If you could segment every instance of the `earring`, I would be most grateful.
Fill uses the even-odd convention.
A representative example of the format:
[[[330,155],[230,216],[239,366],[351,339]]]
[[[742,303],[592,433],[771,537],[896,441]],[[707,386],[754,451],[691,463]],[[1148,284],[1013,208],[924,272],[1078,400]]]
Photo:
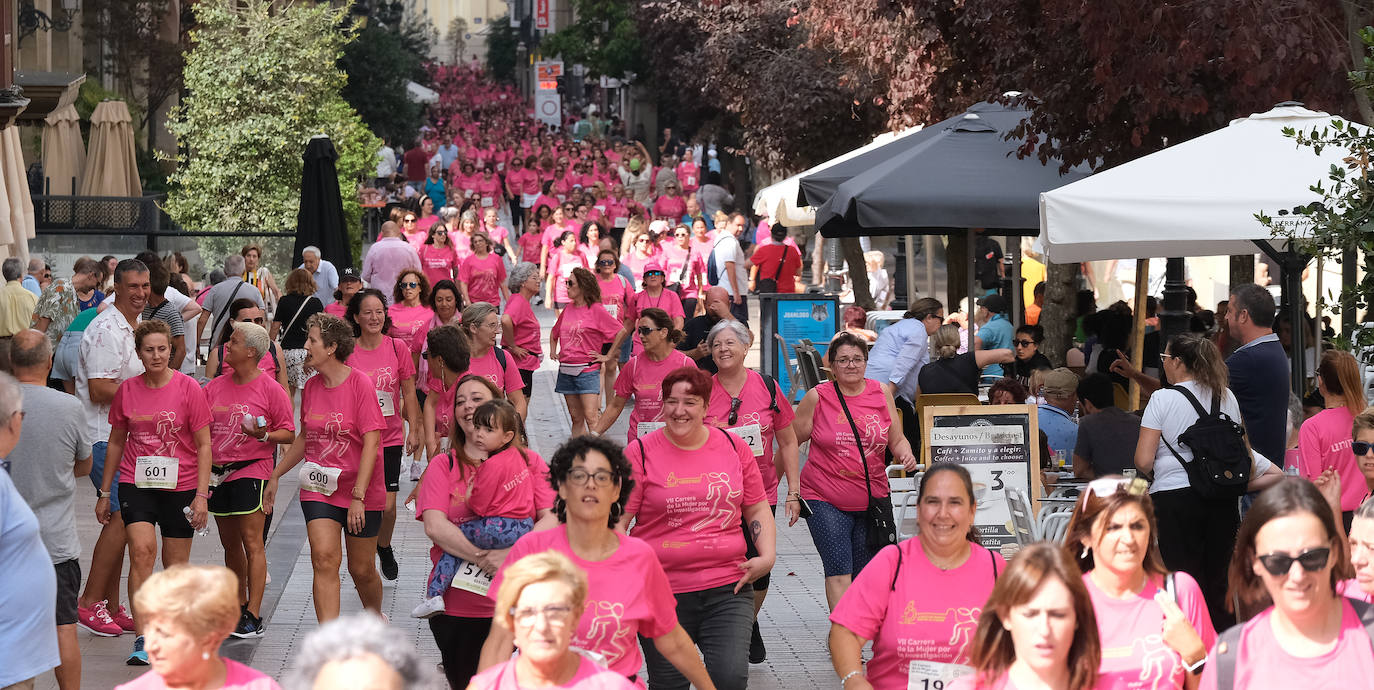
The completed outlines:
[[[1089,547],[1086,545],[1084,545],[1081,552],[1080,557],[1083,558],[1087,558],[1089,555]]]
[[[202,654],[202,659],[205,660],[209,660],[210,658],[210,653],[207,651],[203,651]]]

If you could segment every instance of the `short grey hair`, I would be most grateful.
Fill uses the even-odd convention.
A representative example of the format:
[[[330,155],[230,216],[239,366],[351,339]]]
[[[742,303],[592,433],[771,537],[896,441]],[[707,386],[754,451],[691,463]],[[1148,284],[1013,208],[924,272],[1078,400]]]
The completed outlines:
[[[314,687],[316,678],[327,663],[375,655],[402,676],[402,688],[419,690],[433,687],[436,682],[432,666],[424,662],[401,630],[389,626],[378,617],[368,612],[336,619],[324,624],[308,635],[296,656],[296,662],[286,677],[284,685],[288,690],[308,690]]]
[[[28,272],[32,273],[43,270],[46,266],[46,262],[40,257],[31,257],[28,263]]]
[[[537,274],[539,270],[538,266],[531,262],[522,262],[515,265],[512,269],[508,277],[507,286],[511,293],[518,293],[521,285],[532,275]]]
[[[246,262],[242,255],[236,253],[225,256],[223,265],[223,269],[226,276],[240,276],[246,271]]]
[[[439,215],[446,224],[451,224],[451,221],[459,215],[459,211],[457,207],[451,206],[444,206],[439,211]]]
[[[270,339],[266,330],[258,324],[250,322],[231,322],[231,326],[235,332],[242,332],[245,345],[254,350],[258,359],[266,354],[269,348]]]
[[[313,254],[318,257],[322,257],[321,251],[318,247],[314,246],[306,246],[302,251],[303,258],[305,254]]]
[[[753,336],[749,329],[743,324],[732,319],[726,319],[718,322],[709,332],[706,341],[708,348],[713,347],[714,340],[721,333],[727,330],[732,330],[735,334],[747,347],[753,345]]]
[[[2,274],[5,281],[10,281],[19,280],[22,276],[24,272],[23,267],[23,261],[17,257],[9,257],[4,259],[0,266],[0,274]]]
[[[22,396],[18,381],[8,373],[0,372],[0,425],[8,422],[15,412],[22,410]]]

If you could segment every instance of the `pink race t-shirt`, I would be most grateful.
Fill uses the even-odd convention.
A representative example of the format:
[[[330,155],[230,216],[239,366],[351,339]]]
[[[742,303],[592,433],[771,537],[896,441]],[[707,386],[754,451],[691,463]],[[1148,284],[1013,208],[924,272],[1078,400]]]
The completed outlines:
[[[570,301],[565,282],[569,278],[576,267],[588,268],[586,257],[577,251],[569,255],[561,249],[551,250],[548,257],[547,274],[554,277],[554,302],[565,303]]]
[[[112,427],[126,429],[127,435],[119,466],[121,483],[134,483],[137,459],[142,456],[176,457],[178,473],[175,491],[196,490],[198,482],[198,451],[194,433],[210,425],[211,417],[205,395],[195,380],[174,370],[170,382],[159,388],[149,388],[144,375],[130,377],[117,387],[107,419]]]
[[[377,404],[386,422],[379,447],[379,453],[383,447],[404,444],[403,381],[415,379],[416,370],[405,344],[396,338],[382,336],[381,344],[373,350],[367,350],[358,341],[347,362],[350,367],[367,375],[372,384],[374,391],[371,397]]]
[[[1325,469],[1334,469],[1341,479],[1341,511],[1353,511],[1359,507],[1362,499],[1368,492],[1365,478],[1352,451],[1352,429],[1354,417],[1345,406],[1324,409],[1304,422],[1299,431],[1300,475],[1310,480],[1317,479]]]
[[[341,319],[345,319],[347,307],[343,304],[336,302],[328,304],[324,307],[325,313],[335,316]]]
[[[457,253],[451,243],[441,246],[431,244],[421,244],[417,249],[420,258],[421,266],[432,289],[440,280],[452,280],[458,265]]]
[[[655,362],[645,353],[632,356],[617,375],[614,390],[615,395],[626,400],[635,399],[629,420],[627,441],[632,441],[639,436],[638,423],[661,421],[663,379],[673,370],[687,366],[695,366],[694,362],[679,350],[671,349],[667,357],[661,361]]]
[[[793,409],[786,397],[786,391],[775,387],[776,394],[770,392],[762,374],[748,369],[745,385],[740,391],[740,402],[735,424],[729,424],[729,413],[734,399],[724,388],[717,377],[713,377],[713,385],[706,415],[704,420],[706,424],[724,428],[736,428],[759,423],[762,439],[762,453],[755,456],[770,505],[776,501],[780,478],[774,462],[774,445],[777,429],[789,427],[795,417]]]
[[[625,512],[637,516],[633,534],[652,546],[667,573],[674,593],[699,591],[739,581],[742,573],[739,567],[745,560],[746,545],[741,527],[742,507],[766,502],[756,462],[744,441],[712,428],[703,447],[688,452],[672,444],[662,429],[637,439],[625,448],[635,482]]]
[[[1125,599],[1117,599],[1106,594],[1095,584],[1088,573],[1082,577],[1092,599],[1102,649],[1101,678],[1122,690],[1160,690],[1185,687],[1187,673],[1180,655],[1165,644],[1162,638],[1164,611],[1154,599],[1155,594],[1163,590],[1164,578],[1160,576],[1149,577],[1142,591]],[[1175,595],[1180,608],[1208,650],[1214,646],[1217,637],[1199,586],[1186,572],[1175,572]]]
[[[444,388],[440,379],[431,376],[427,384],[429,390],[426,404],[432,399],[434,403],[435,430],[436,438],[441,439],[449,437],[452,431],[452,426],[454,411],[454,404],[458,382],[461,377],[455,378],[448,388]]]
[[[412,353],[418,354],[424,350],[424,345],[429,328],[433,320],[434,314],[430,308],[422,305],[411,307],[406,306],[399,302],[390,306],[388,310],[392,321],[392,326],[387,335],[401,340]]]
[[[290,399],[277,381],[264,374],[260,374],[252,380],[242,385],[235,384],[231,375],[224,375],[214,378],[205,388],[211,415],[211,440],[214,466],[232,465],[229,472],[221,481],[231,481],[244,478],[269,479],[274,468],[273,461],[276,444],[265,443],[247,435],[242,428],[243,420],[260,416],[266,418],[268,430],[286,429],[295,431],[294,413]]]
[[[282,690],[272,678],[261,672],[228,658],[222,658],[225,665],[225,678],[220,690]],[[167,690],[169,687],[157,671],[150,670],[130,682],[116,686],[116,690]]]
[[[909,663],[915,659],[968,666],[972,643],[984,602],[992,591],[996,578],[1007,567],[1002,556],[972,543],[969,557],[961,566],[945,571],[934,566],[925,554],[919,539],[909,539],[883,549],[859,572],[830,615],[830,621],[873,643],[873,657],[867,667],[866,677],[876,690],[900,690],[907,687]]]
[[[1008,672],[1004,671],[995,678],[982,679],[973,674],[959,678],[946,686],[946,690],[1018,690],[1018,686],[1011,682]],[[1109,681],[1099,678],[1092,686],[1082,690],[1115,690],[1115,686]]]
[[[621,264],[630,269],[634,277],[633,283],[638,287],[643,285],[643,274],[645,266],[656,258],[655,254],[641,255],[636,251],[631,251],[621,258]]]
[[[685,319],[685,315],[680,298],[677,294],[664,288],[657,297],[652,296],[646,291],[641,291],[635,294],[632,302],[630,317],[634,328],[632,353],[637,354],[642,353],[643,349],[642,339],[638,332],[636,323],[646,309],[655,308],[664,310],[670,318]]]
[[[465,259],[459,269],[459,279],[467,285],[469,297],[472,302],[486,302],[498,307],[501,303],[501,285],[505,282],[506,272],[503,260],[495,254],[489,252],[482,258],[474,254]]]
[[[843,511],[861,511],[867,508],[868,494],[864,484],[865,470],[858,457],[858,450],[852,430],[836,396],[835,383],[827,382],[816,387],[818,401],[814,414],[809,455],[800,476],[802,498],[824,501]],[[846,396],[846,402],[861,436],[872,495],[879,498],[889,495],[885,466],[885,453],[891,420],[881,383],[866,378],[864,392],[858,397]]]
[[[517,519],[532,519],[535,514],[533,483],[533,474],[526,459],[517,449],[508,447],[483,461],[476,474],[469,499],[469,506],[476,515],[482,517],[501,517]]]
[[[601,667],[589,658],[579,657],[580,663],[573,677],[566,683],[556,686],[543,686],[549,690],[633,690],[636,686],[630,683],[625,676]],[[473,690],[523,690],[516,677],[516,660],[510,660],[488,669],[472,677],[468,687]]]
[[[676,173],[680,181],[683,191],[689,194],[695,191],[699,186],[699,173],[700,169],[695,162],[682,162],[677,166]]]
[[[559,341],[559,361],[566,364],[587,364],[587,370],[600,370],[600,363],[594,363],[594,359],[600,356],[602,346],[612,341],[622,328],[622,323],[610,315],[599,302],[588,307],[581,304],[571,304],[560,313],[551,331],[551,336]]]
[[[606,659],[609,669],[625,677],[637,674],[643,662],[636,635],[655,638],[671,632],[677,623],[676,602],[667,578],[652,548],[640,539],[615,532],[619,546],[607,559],[599,561],[584,560],[575,554],[568,540],[566,524],[552,529],[528,533],[515,543],[493,581],[488,596],[494,597],[499,590],[505,569],[527,555],[551,550],[565,555],[587,574],[588,588],[583,615],[573,636],[572,645],[600,654]]]
[[[1368,603],[1374,603],[1374,594],[1367,593],[1361,588],[1357,579],[1349,579],[1338,583],[1336,589],[1337,593],[1348,598],[1356,599]]]
[[[300,500],[322,502],[345,508],[349,506],[360,469],[364,434],[373,431],[383,431],[386,427],[372,381],[367,374],[351,368],[348,376],[338,387],[328,388],[322,375],[308,379],[301,393],[302,426],[306,437],[304,459],[324,467],[341,469],[336,491],[329,495],[304,489],[300,490]],[[379,443],[376,460],[364,497],[364,510],[383,510],[385,503],[385,484]]]
[[[1234,688],[1342,688],[1355,687],[1351,679],[1374,679],[1374,651],[1369,638],[1351,604],[1342,597],[1338,599],[1342,610],[1341,628],[1334,648],[1326,653],[1310,657],[1297,657],[1286,651],[1278,642],[1273,630],[1273,606],[1244,623],[1237,643]],[[1214,649],[1203,671],[1199,685],[1200,690],[1218,690]]]
[[[540,326],[527,299],[519,292],[511,294],[506,303],[504,316],[511,318],[514,333],[513,344],[532,353],[524,357],[515,357],[516,366],[523,370],[534,370],[539,367],[542,353],[540,342]]]
[[[495,347],[480,356],[470,355],[470,367],[464,374],[474,374],[482,376],[498,386],[504,392],[509,393],[523,388],[523,381],[521,377],[513,355],[504,349],[498,356]],[[504,366],[500,358],[504,356]]]
[[[522,261],[539,264],[542,247],[542,237],[536,232],[530,232],[526,231],[517,241],[517,246],[520,251]]]
[[[598,284],[601,294],[601,303],[612,316],[618,319],[627,318],[626,306],[632,302],[635,293],[631,282],[623,276],[617,273],[605,279],[599,272],[597,276]]]

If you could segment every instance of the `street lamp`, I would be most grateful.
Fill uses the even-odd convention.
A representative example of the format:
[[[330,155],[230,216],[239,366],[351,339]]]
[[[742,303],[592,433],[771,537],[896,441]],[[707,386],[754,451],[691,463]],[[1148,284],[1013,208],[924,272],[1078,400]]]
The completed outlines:
[[[62,14],[55,18],[40,10],[35,7],[32,0],[19,0],[16,22],[18,30],[18,36],[17,45],[22,46],[23,39],[39,30],[65,32],[69,31],[73,25],[73,21],[79,9],[79,0],[61,0]]]

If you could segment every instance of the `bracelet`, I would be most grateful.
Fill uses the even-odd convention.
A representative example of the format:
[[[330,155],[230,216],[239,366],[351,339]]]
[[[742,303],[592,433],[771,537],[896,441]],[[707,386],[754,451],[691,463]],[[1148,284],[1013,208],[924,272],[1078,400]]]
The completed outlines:
[[[862,674],[862,669],[856,670],[850,672],[841,678],[841,688],[845,687],[847,683],[851,678]]]
[[[800,500],[801,499],[797,498],[787,498],[784,503],[798,502],[799,504]]]
[[[196,497],[207,500],[210,496],[209,492],[196,491]]]

